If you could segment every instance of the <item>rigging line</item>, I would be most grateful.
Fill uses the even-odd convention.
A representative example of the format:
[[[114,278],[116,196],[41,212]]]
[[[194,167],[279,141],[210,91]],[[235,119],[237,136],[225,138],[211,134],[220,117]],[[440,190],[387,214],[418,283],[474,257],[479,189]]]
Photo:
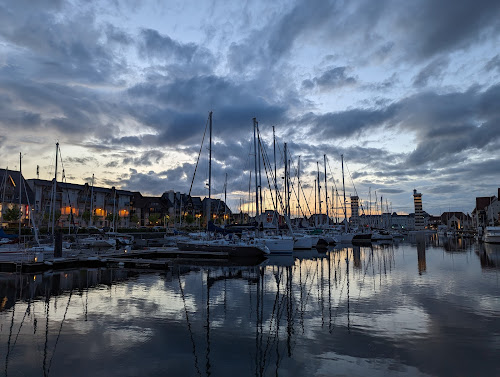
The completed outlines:
[[[357,190],[355,186],[354,181],[348,167],[344,159],[344,165],[345,165],[352,183],[354,189],[355,195],[359,197]],[[362,211],[362,214],[365,214],[364,208],[361,200],[360,202],[360,207]]]
[[[205,137],[209,122],[209,118],[207,118],[206,124],[203,136],[202,141],[196,163],[194,172],[190,186],[190,187],[188,195],[189,197],[191,194],[192,189],[199,162],[202,150]]]
[[[365,278],[367,274],[369,266],[370,266],[370,262],[372,259],[372,254],[371,252],[367,264],[366,262],[366,266],[361,283],[359,290],[358,301],[359,301],[362,290],[362,289],[364,285]],[[370,247],[370,248],[372,251],[373,253],[373,247]]]
[[[334,177],[333,179],[334,175],[333,172],[329,163],[329,159],[327,155],[327,165],[329,169],[335,189],[336,192],[338,192],[336,184]]]
[[[279,287],[282,275],[282,270],[278,276],[277,288],[271,316],[269,323],[269,334],[267,338],[266,346],[264,350],[262,363],[261,372],[265,372],[265,367],[267,355],[269,351],[269,348],[271,344],[271,338],[274,345],[275,340],[278,335],[277,332],[272,339],[270,335],[272,331],[273,320],[274,322],[275,320],[277,325],[279,323],[279,319],[280,311],[281,304],[277,304],[279,300],[278,300],[280,295],[280,291]],[[281,301],[283,301],[283,295]]]
[[[15,309],[15,304],[13,307],[12,313],[12,317],[9,334],[7,346],[7,351],[5,361],[5,376],[7,376],[8,366],[9,357],[11,348],[10,345],[14,325]],[[17,283],[17,279],[16,277],[16,281]]]
[[[46,319],[45,332],[45,341],[44,346],[43,361],[42,368],[43,366],[44,377],[47,377],[48,375],[46,368],[47,352],[48,340],[49,320],[49,311],[50,297],[46,297],[45,308]]]
[[[296,191],[295,190],[293,181],[290,182],[291,187],[296,199],[298,200],[300,195],[301,190],[302,188],[302,192],[306,205],[307,209],[310,214],[312,214],[311,210],[308,203],[308,199],[306,198],[304,189],[300,185],[300,181],[298,187],[299,194],[297,195]],[[279,154],[282,162],[284,163],[284,159],[285,159],[289,156],[284,156],[284,151],[282,152],[281,148],[279,143],[277,141],[278,148],[280,153]],[[305,217],[306,216],[306,212],[301,208],[303,207],[299,205],[299,210],[304,216]],[[291,163],[292,161],[292,167],[296,167],[293,164],[294,162],[292,157],[290,154]],[[298,170],[299,169],[295,168],[295,177],[297,177],[297,174]]]
[[[349,274],[348,271],[347,272],[344,276],[343,281],[341,288],[340,295],[339,293],[338,303],[335,312],[334,319],[332,327],[335,327],[335,323],[337,318],[339,306],[340,306],[340,302],[344,288],[347,279]],[[346,261],[349,262],[350,255],[349,254],[349,249],[347,249],[347,256]],[[349,265],[347,265],[346,269],[350,268],[349,267]],[[340,264],[340,259],[338,261],[339,263],[337,264]]]
[[[316,277],[316,275],[317,271],[316,270],[311,278],[311,287],[308,292],[307,292],[305,301],[304,310],[308,303],[311,292],[314,287],[314,285],[313,283]],[[310,267],[308,270],[306,277],[306,281],[304,283],[305,286],[307,282],[307,276],[309,276]],[[298,306],[295,310],[294,316],[296,315],[299,309]]]
[[[34,233],[35,239],[38,245],[39,247],[40,245],[40,244],[38,236],[38,230],[36,230],[36,228],[33,216],[32,215],[34,214],[30,214],[30,219],[32,223],[34,229]],[[31,208],[31,206],[29,198],[27,194],[27,192],[25,180],[23,180],[22,183],[23,186],[26,194],[27,203],[29,208]]]
[[[28,299],[28,304],[22,320],[20,326],[16,335],[16,337],[12,346],[12,350],[13,350],[15,346],[19,335],[22,327],[24,323],[26,316],[30,311],[31,301],[31,299]]]
[[[259,144],[262,156],[268,184],[268,187],[270,191],[273,205],[273,209],[277,207],[277,197],[276,200],[276,204],[275,201],[275,197],[273,194],[273,190],[271,187],[270,179],[269,178],[269,174],[271,174],[271,179],[275,179],[274,174],[271,168],[269,159],[267,153],[263,144],[261,140],[261,138],[259,138]],[[268,163],[269,165],[269,173],[268,170]]]
[[[281,209],[284,210],[285,206],[284,206],[282,197],[280,193],[278,191],[277,196],[277,201],[278,199],[281,206]],[[269,181],[269,177],[267,173],[267,168],[266,161],[264,161],[264,165],[266,170],[266,174],[268,182],[268,185],[270,185]],[[265,157],[267,157],[267,154],[263,145],[261,145],[262,148],[260,149],[264,151],[264,152],[261,153],[265,153]],[[270,165],[268,166],[271,167],[269,159],[267,158],[267,163]],[[272,176],[273,174],[272,169],[270,168],[271,173]],[[272,191],[274,190],[271,190],[271,194],[272,196]],[[264,158],[264,155],[263,156]]]
[[[193,349],[193,353],[195,358],[195,367],[199,376],[201,377],[201,372],[199,368],[198,362],[198,358],[196,352],[196,347],[194,339],[190,321],[189,320],[188,312],[185,299],[184,290],[183,290],[181,281],[180,276],[180,268],[178,265],[178,275],[179,287],[181,292],[184,308],[186,318],[191,341]]]
[[[73,289],[71,289],[66,307],[61,323],[58,334],[56,338],[56,339],[52,353],[47,370],[47,374],[49,374],[53,357],[54,357],[55,352],[62,329],[65,320],[69,307],[72,295]]]

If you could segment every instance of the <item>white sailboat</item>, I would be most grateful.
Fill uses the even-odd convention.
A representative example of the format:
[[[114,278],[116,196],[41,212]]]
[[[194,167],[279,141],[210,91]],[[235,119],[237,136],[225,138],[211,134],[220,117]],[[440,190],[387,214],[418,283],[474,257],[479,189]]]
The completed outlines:
[[[261,233],[257,228],[255,238],[258,242],[262,242],[269,250],[271,254],[289,254],[293,252],[294,246],[294,237],[277,234],[272,235],[268,233]],[[260,197],[259,186],[260,168],[258,168],[258,162],[260,164],[260,143],[257,142],[258,128],[258,123],[255,117],[253,118],[254,154],[255,181],[256,193],[255,197],[256,201],[256,215],[255,217],[258,222],[262,223],[260,207],[259,206],[259,195]],[[276,179],[276,175],[275,173],[274,181],[276,196],[276,201],[277,203],[279,192],[278,194]],[[285,219],[291,230],[287,213],[285,213]],[[287,174],[286,170],[287,164],[285,156],[285,179],[287,179]],[[286,143],[285,145],[285,155],[286,157]]]
[[[246,241],[234,237],[230,239],[205,239],[185,241],[177,241],[177,247],[182,251],[200,251],[211,252],[215,251],[220,252],[226,252],[231,257],[262,257],[267,254],[269,254],[269,249],[261,242],[256,239]],[[212,143],[212,111],[210,111],[209,116],[209,178],[208,187],[209,191],[207,209],[207,231],[209,226],[211,215],[211,165]]]

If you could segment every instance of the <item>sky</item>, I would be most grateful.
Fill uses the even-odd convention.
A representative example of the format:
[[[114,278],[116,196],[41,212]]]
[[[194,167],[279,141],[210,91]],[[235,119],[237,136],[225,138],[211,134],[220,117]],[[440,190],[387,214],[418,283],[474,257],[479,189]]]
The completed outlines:
[[[0,167],[18,170],[20,152],[24,178],[41,178],[54,178],[56,141],[60,143],[59,178],[74,183],[89,182],[94,174],[95,185],[139,191],[145,195],[159,195],[168,190],[189,192],[209,113],[213,110],[212,175],[212,196],[222,198],[227,175],[227,201],[233,211],[248,210],[249,190],[254,191],[253,116],[257,119],[263,145],[273,170],[273,126],[276,134],[278,181],[282,188],[284,142],[287,146],[293,178],[300,171],[302,209],[314,211],[314,183],[319,165],[323,213],[325,209],[324,159],[325,155],[329,201],[343,194],[341,160],[343,154],[345,193],[360,196],[366,214],[382,196],[385,209],[400,213],[413,213],[413,189],[422,193],[424,210],[437,216],[446,211],[472,212],[477,196],[497,195],[500,172],[500,2],[495,0],[347,1],[194,1],[126,0],[120,1],[0,0]],[[205,139],[191,195],[208,196],[208,143]],[[269,191],[265,189],[266,207],[271,208]],[[296,209],[296,194],[292,194],[292,214]],[[263,187],[269,185],[263,172]]]

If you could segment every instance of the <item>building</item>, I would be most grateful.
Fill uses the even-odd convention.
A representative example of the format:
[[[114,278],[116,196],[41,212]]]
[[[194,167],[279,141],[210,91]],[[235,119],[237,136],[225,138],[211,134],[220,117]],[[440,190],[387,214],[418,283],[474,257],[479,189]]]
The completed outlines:
[[[170,217],[169,206],[168,200],[163,196],[159,197],[149,196],[144,196],[139,192],[134,192],[132,199],[132,209],[131,216],[133,219],[133,226],[166,226],[170,221],[174,222],[174,219]]]
[[[415,220],[414,219],[414,214],[398,214],[395,212],[391,213],[384,213],[377,215],[366,215],[364,214],[359,217],[361,226],[369,226],[374,228],[397,229],[397,230],[404,229],[411,230],[409,229],[414,229]],[[424,211],[424,224],[426,224],[426,214]]]
[[[422,230],[425,228],[423,212],[422,199],[422,194],[417,192],[416,188],[415,190],[414,188],[413,195],[414,199],[415,217],[415,222],[414,229],[417,230]]]
[[[360,222],[359,217],[359,197],[357,196],[352,196],[350,197],[351,205],[351,216],[350,220],[351,226],[355,228],[359,226]]]
[[[440,217],[440,221],[441,225],[446,225],[448,229],[463,230],[470,229],[472,225],[472,218],[468,215],[467,215],[462,212],[444,212]]]
[[[210,201],[210,211],[211,217],[214,222],[223,223],[231,218],[232,214],[231,210],[229,208],[223,200],[211,198]],[[205,197],[202,201],[203,215],[206,218],[208,214],[208,208],[209,199]]]
[[[9,220],[5,218],[8,210],[14,208],[19,209],[19,205],[20,203],[21,219],[22,226],[29,226],[34,199],[34,195],[33,192],[20,172],[18,171],[4,169],[0,169],[0,222],[1,226],[13,226],[19,224],[19,220]]]
[[[87,184],[81,185],[61,182],[57,182],[54,196],[54,180],[29,179],[27,182],[34,194],[34,217],[38,226],[51,226],[53,221],[55,227],[89,227],[87,226],[125,228],[130,226],[131,201],[133,193],[129,191],[119,190],[114,188],[92,187]]]
[[[476,197],[476,204],[472,214],[473,223],[475,228],[481,227],[483,228],[487,226],[496,225],[500,224],[500,188],[498,188],[498,196],[480,197]]]

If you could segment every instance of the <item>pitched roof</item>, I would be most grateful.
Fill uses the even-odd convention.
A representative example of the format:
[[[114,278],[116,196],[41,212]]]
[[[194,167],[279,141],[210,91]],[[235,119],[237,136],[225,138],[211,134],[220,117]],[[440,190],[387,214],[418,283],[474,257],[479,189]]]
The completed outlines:
[[[19,187],[22,186],[21,193],[21,203],[26,204],[30,203],[32,206],[34,203],[35,197],[33,192],[27,182],[19,171],[10,170],[4,169],[0,169],[0,187],[2,187],[2,191],[0,191],[0,196],[3,191],[3,187],[4,181],[8,187],[14,188],[11,203],[19,203]]]
[[[495,196],[490,196],[492,197],[476,197],[476,205],[475,209],[478,211],[483,210],[491,204],[496,198]]]

